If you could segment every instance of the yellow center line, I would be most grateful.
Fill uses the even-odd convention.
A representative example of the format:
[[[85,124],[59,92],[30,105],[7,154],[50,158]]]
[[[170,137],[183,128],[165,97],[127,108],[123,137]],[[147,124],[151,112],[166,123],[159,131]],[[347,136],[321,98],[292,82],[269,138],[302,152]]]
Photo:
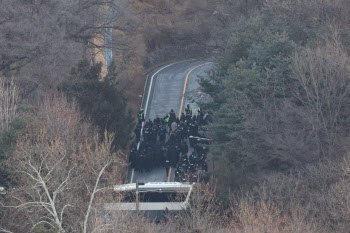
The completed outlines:
[[[179,114],[179,119],[181,119],[181,115],[183,106],[184,99],[187,85],[188,78],[192,71],[198,68],[207,64],[212,63],[210,62],[206,62],[206,63],[199,65],[193,68],[187,73],[184,86],[181,102],[181,104]]]
[[[170,167],[168,175],[167,182],[169,182],[172,168]]]
[[[211,63],[212,62],[208,62],[201,64],[193,68],[187,73],[184,86],[181,102],[181,104],[179,114],[179,118],[180,120],[181,116],[183,106],[184,98],[186,90],[188,78],[192,71],[198,68],[207,64]],[[168,175],[167,182],[169,182],[171,174],[171,172],[172,168],[170,167]]]

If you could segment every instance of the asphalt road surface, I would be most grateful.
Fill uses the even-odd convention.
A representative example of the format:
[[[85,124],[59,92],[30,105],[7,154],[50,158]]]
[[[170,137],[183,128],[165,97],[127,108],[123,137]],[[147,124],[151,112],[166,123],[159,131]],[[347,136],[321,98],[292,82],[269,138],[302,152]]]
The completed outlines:
[[[173,109],[178,117],[188,104],[189,103],[192,109],[193,114],[197,114],[198,105],[194,102],[200,93],[198,81],[199,77],[206,76],[206,72],[212,67],[212,62],[205,60],[188,60],[167,65],[159,68],[150,73],[147,78],[142,104],[142,108],[144,109],[146,121],[149,119],[153,120],[156,116],[163,117]],[[151,172],[139,172],[132,169],[129,170],[128,179],[130,183],[138,182],[157,182],[174,181],[174,169],[172,169],[169,175],[167,175],[164,167],[154,168]]]

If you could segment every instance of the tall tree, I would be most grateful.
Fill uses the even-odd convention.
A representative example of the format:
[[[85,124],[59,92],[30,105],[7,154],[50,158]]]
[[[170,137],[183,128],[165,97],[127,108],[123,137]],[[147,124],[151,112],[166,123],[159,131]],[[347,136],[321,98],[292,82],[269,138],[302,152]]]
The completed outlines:
[[[276,1],[268,2],[255,17],[236,25],[224,51],[209,79],[201,81],[203,90],[214,98],[206,107],[212,112],[214,121],[209,126],[209,136],[213,138],[214,142],[210,149],[211,159],[218,161],[215,171],[222,192],[227,192],[229,186],[239,187],[244,184],[257,182],[263,171],[278,171],[315,162],[321,159],[338,157],[347,148],[340,138],[346,136],[346,131],[341,130],[347,127],[348,119],[340,113],[347,112],[348,80],[343,74],[347,73],[348,59],[342,42],[344,38],[342,33],[335,33],[336,29],[328,25],[322,25],[322,21],[330,17],[336,19],[332,14],[322,14],[328,11],[328,1],[321,5],[304,1],[295,4],[288,0],[282,2]],[[316,41],[315,35],[319,33],[325,34],[320,41]],[[294,14],[296,9],[300,10],[301,18]],[[314,5],[315,11],[311,10]]]
[[[101,77],[101,63],[90,66],[87,61],[81,61],[77,68],[72,69],[71,78],[70,80],[63,83],[61,87],[64,92],[71,98],[73,98],[78,101],[80,108],[93,123],[100,128],[102,135],[105,130],[115,134],[115,145],[124,148],[130,139],[131,132],[133,125],[133,119],[130,112],[127,109],[127,101],[122,91],[117,88],[114,66],[110,66],[107,77]]]

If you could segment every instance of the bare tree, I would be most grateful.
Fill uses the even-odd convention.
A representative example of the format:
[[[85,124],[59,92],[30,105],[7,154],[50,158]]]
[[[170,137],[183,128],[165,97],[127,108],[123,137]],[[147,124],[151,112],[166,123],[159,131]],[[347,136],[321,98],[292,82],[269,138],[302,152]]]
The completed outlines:
[[[7,83],[3,78],[0,77],[0,135],[3,130],[8,130],[9,126],[9,124],[14,118],[18,116],[17,108],[19,96],[19,91],[13,80],[8,81]]]
[[[104,51],[104,44],[106,29],[110,26],[110,22],[115,20],[115,14],[110,14],[110,9],[116,8],[113,0],[88,0],[38,1],[4,0],[0,2],[0,71],[7,76],[13,75],[20,86],[23,87],[25,96],[36,97],[35,95],[42,95],[42,90],[48,88],[53,88],[68,76],[71,69],[82,59],[88,59],[92,60],[95,55]]]
[[[60,232],[81,230],[86,233],[90,228],[89,223],[91,212],[94,208],[96,195],[111,189],[112,185],[121,181],[120,174],[123,163],[121,155],[114,152],[112,147],[113,135],[106,135],[101,139],[91,125],[80,121],[79,113],[74,106],[69,106],[65,98],[56,96],[47,98],[39,108],[39,112],[33,116],[33,123],[28,126],[28,134],[19,139],[15,150],[8,162],[14,170],[12,174],[18,185],[15,189],[10,191],[2,204],[4,208],[30,213],[36,214],[28,214],[26,227],[27,231],[45,227],[56,229]],[[15,231],[19,231],[20,227],[13,219],[8,219],[7,226]]]
[[[292,71],[290,82],[291,96],[285,99],[269,98],[269,93],[263,90],[261,92],[261,101],[264,108],[256,108],[246,107],[246,112],[242,112],[244,120],[245,135],[240,139],[243,146],[245,158],[250,162],[275,169],[285,169],[296,166],[300,166],[318,161],[320,159],[329,159],[342,156],[349,148],[346,142],[349,131],[350,81],[348,74],[350,70],[350,61],[339,40],[337,33],[333,33],[330,38],[325,39],[314,47],[307,47],[295,53],[291,67]],[[243,107],[247,98],[242,97],[240,103]]]
[[[339,41],[338,34],[334,32],[331,39],[325,42],[324,45],[320,45],[314,49],[308,48],[301,52],[296,54],[294,58],[294,63],[293,70],[296,78],[300,85],[300,88],[295,90],[295,95],[298,101],[312,114],[310,122],[315,133],[321,153],[324,154],[333,153],[328,150],[334,148],[340,136],[345,136],[345,132],[344,127],[348,126],[348,115],[350,111],[349,107],[350,101],[349,95],[350,93],[350,79],[348,75],[350,70],[350,60]]]

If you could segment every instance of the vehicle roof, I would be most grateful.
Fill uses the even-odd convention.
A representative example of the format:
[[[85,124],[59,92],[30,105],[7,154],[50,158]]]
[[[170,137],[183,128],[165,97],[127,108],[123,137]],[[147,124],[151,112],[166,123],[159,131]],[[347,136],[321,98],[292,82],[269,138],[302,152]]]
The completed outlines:
[[[181,210],[185,209],[187,204],[184,202],[157,202],[149,203],[145,202],[147,203],[139,203],[139,209],[140,211],[144,211],[165,210],[166,207],[169,211],[176,210]],[[107,211],[123,211],[121,210],[131,211],[136,210],[136,203],[132,202],[134,203],[108,203],[104,204],[104,209]]]
[[[175,182],[149,182],[142,185],[139,185],[139,190],[140,192],[161,190],[164,191],[188,191],[192,189],[193,185],[194,184]],[[131,184],[115,185],[114,187],[114,191],[136,191],[136,183],[129,183]]]

